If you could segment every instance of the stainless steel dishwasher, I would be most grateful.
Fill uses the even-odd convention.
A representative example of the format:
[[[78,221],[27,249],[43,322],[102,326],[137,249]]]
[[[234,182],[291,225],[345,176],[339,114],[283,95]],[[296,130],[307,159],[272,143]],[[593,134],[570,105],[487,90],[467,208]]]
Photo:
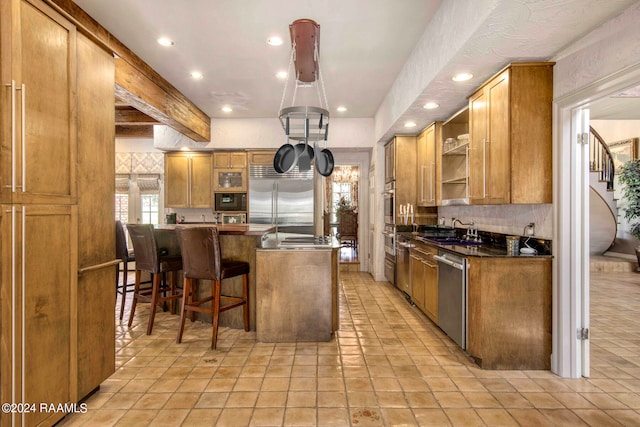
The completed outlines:
[[[439,249],[438,255],[433,258],[439,262],[438,277],[438,326],[463,349],[466,349],[466,285],[467,269],[466,258]]]

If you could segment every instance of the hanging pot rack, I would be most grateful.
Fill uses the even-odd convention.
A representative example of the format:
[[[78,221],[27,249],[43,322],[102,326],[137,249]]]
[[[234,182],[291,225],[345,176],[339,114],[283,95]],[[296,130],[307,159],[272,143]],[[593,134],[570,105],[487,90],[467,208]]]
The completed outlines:
[[[278,151],[274,160],[274,168],[281,173],[288,172],[297,166],[302,170],[308,170],[314,157],[317,171],[324,176],[330,176],[333,170],[333,156],[326,147],[329,127],[329,113],[326,95],[319,64],[319,36],[320,26],[314,21],[310,19],[300,19],[293,22],[290,26],[291,46],[292,46],[288,72],[279,112],[279,119],[286,136],[286,142]],[[320,106],[302,106],[294,105],[298,87],[310,87],[315,82]],[[292,66],[295,67],[295,82],[291,106],[284,107]],[[297,141],[301,146],[294,150],[290,140]],[[318,145],[318,141],[324,141],[323,150]],[[309,147],[309,142],[313,142],[313,148]],[[283,162],[283,158],[288,160]]]

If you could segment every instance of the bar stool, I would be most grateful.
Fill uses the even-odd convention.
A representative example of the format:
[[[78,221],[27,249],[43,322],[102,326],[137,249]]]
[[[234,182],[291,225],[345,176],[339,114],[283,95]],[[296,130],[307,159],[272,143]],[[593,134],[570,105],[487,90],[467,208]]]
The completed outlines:
[[[249,331],[248,275],[251,269],[248,262],[224,259],[222,257],[218,228],[212,227],[195,227],[193,228],[176,228],[178,235],[184,267],[184,280],[183,299],[179,332],[177,338],[177,343],[181,343],[187,311],[192,313],[191,319],[193,322],[195,312],[210,313],[212,317],[212,349],[216,348],[219,318],[219,313],[243,305],[244,325],[245,331]],[[221,280],[243,275],[242,297],[229,296],[221,294]],[[211,296],[200,300],[196,300],[196,287],[198,279],[211,280]],[[220,307],[221,299],[231,304]],[[201,307],[201,305],[211,301],[210,307]]]
[[[127,246],[126,237],[121,221],[117,220],[115,229],[116,235],[116,258],[120,260],[123,264],[123,274],[122,285],[120,285],[120,264],[116,264],[116,293],[122,295],[119,319],[122,320],[123,316],[127,293],[133,292],[134,283],[128,283],[128,262],[135,262],[135,255],[133,250],[130,251]]]
[[[151,303],[149,320],[147,330],[147,335],[151,334],[157,306],[160,303],[170,302],[172,314],[175,314],[175,301],[183,296],[176,286],[177,278],[177,271],[182,270],[182,260],[180,256],[169,255],[157,247],[152,224],[127,224],[127,229],[132,240],[136,257],[136,269],[134,295],[128,324],[131,328],[138,300]],[[152,274],[152,282],[151,295],[140,287],[142,270]],[[166,273],[170,273],[170,285],[166,285]]]

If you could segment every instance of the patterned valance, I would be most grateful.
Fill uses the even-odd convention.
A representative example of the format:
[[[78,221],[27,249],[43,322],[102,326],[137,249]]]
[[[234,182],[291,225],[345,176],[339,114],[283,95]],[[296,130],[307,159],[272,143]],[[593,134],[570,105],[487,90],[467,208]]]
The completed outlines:
[[[154,175],[138,175],[137,180],[137,184],[141,194],[157,194],[160,189],[160,176],[156,174]]]
[[[116,174],[164,174],[164,154],[159,152],[118,152],[116,155]]]
[[[128,174],[127,175],[117,174],[116,177],[115,187],[116,193],[127,194],[129,190],[129,188],[130,178]]]

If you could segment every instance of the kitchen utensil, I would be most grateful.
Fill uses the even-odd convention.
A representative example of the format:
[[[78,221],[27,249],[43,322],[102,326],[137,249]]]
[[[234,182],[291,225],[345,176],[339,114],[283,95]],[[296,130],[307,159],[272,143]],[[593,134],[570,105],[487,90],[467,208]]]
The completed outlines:
[[[295,152],[297,160],[297,164],[300,171],[306,171],[310,170],[311,166],[311,161],[314,156],[314,150],[306,143],[299,143],[295,145]]]
[[[333,155],[330,150],[326,149],[321,150],[315,157],[316,167],[319,174],[326,177],[330,176],[332,174],[334,167],[334,159]]]
[[[506,236],[507,255],[516,256],[519,254],[519,247],[520,237],[518,236]]]
[[[294,168],[297,163],[296,154],[294,146],[288,142],[282,145],[277,151],[274,157],[273,165],[276,172],[281,173],[286,173],[290,171]]]

